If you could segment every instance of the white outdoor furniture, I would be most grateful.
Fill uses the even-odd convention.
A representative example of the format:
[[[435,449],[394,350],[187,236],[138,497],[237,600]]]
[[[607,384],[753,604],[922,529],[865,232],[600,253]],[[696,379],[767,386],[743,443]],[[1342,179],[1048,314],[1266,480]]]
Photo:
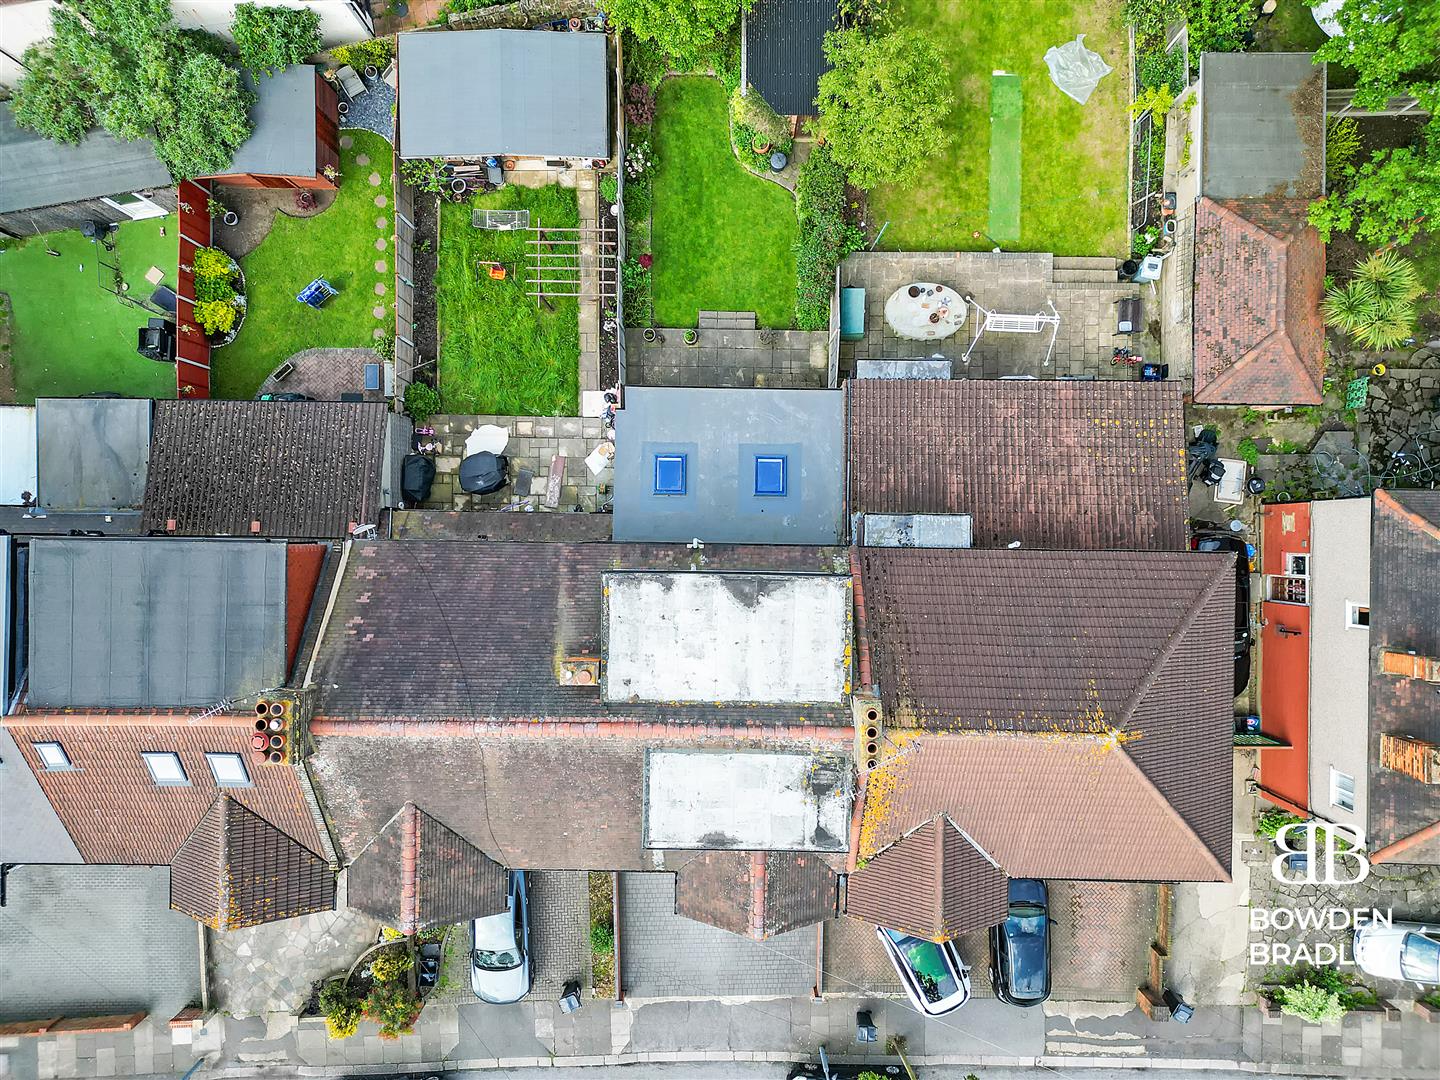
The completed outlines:
[[[1031,315],[998,313],[986,310],[972,297],[966,296],[966,300],[975,307],[980,323],[975,335],[961,360],[967,364],[974,349],[986,332],[1021,334],[1037,334],[1049,327],[1051,333],[1043,366],[1049,365],[1060,323],[1060,318],[1052,303],[1047,300],[1048,314],[1040,312]]]
[[[886,321],[899,337],[910,340],[939,340],[954,335],[966,321],[967,310],[965,300],[954,290],[940,284],[917,282],[898,288],[886,301],[884,312]]]
[[[348,100],[353,101],[368,92],[368,88],[359,74],[350,65],[343,65],[335,71],[336,80]]]

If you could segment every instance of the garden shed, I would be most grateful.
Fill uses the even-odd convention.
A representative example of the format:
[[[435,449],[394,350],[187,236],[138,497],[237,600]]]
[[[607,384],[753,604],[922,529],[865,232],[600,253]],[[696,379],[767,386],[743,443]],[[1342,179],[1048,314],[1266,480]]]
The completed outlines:
[[[399,34],[398,143],[402,158],[476,159],[489,156],[548,159],[607,159],[610,155],[608,53],[604,34],[514,30],[415,32]]]
[[[759,93],[770,106],[782,115],[815,115],[818,78],[829,68],[823,49],[824,36],[834,27],[838,0],[759,0],[744,17],[741,83]]]
[[[245,81],[257,98],[251,111],[252,135],[237,151],[228,172],[214,177],[224,184],[241,187],[333,189],[337,184],[324,170],[338,171],[340,164],[338,90],[313,67],[299,64],[258,80],[246,74]]]

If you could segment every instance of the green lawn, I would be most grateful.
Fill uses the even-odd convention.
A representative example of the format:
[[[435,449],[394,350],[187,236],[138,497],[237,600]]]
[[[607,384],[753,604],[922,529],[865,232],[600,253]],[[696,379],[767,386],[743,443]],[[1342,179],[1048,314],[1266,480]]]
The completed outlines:
[[[439,388],[446,412],[509,415],[577,415],[578,407],[579,332],[577,299],[555,298],[544,308],[528,295],[527,242],[534,234],[527,231],[503,232],[475,229],[471,224],[471,209],[529,209],[533,226],[576,227],[579,219],[575,190],[552,186],[534,189],[511,185],[463,203],[442,205],[438,274],[435,285],[438,299],[440,338]],[[508,270],[505,280],[492,280],[482,262],[500,262]]]
[[[240,261],[246,280],[248,313],[235,343],[214,352],[212,397],[244,400],[253,396],[267,376],[293,353],[312,347],[350,347],[374,345],[374,329],[393,330],[393,200],[390,145],[375,133],[347,128],[354,146],[341,150],[342,176],[337,200],[324,212],[310,219],[277,214],[272,229],[257,249]],[[318,310],[297,302],[296,295],[315,277],[325,277],[340,293]],[[378,187],[368,183],[372,173],[382,178]],[[355,158],[364,153],[370,163],[359,166]],[[383,305],[384,317],[377,318],[371,309]],[[385,198],[384,207],[374,205],[377,195]],[[376,283],[384,284],[384,295],[375,293]],[[384,261],[384,272],[376,272],[376,261]],[[384,250],[376,249],[376,240],[383,240]]]
[[[147,360],[136,353],[136,331],[152,314],[123,302],[100,285],[102,272],[108,285],[113,282],[113,273],[99,266],[99,256],[113,264],[116,257],[132,294],[147,299],[153,288],[143,275],[154,265],[164,272],[163,284],[176,286],[177,242],[174,216],[122,224],[115,237],[116,252],[106,252],[76,231],[51,233],[21,241],[9,240],[0,256],[0,291],[10,295],[13,316],[11,356],[0,356],[0,385],[8,390],[13,380],[13,398],[1,392],[0,397],[28,404],[40,396],[76,396],[93,392],[115,392],[138,397],[175,397],[175,371],[172,365]]]
[[[889,221],[880,248],[911,251],[988,249],[992,243],[983,235],[989,218],[990,96],[992,71],[1002,70],[1022,76],[1021,240],[1005,247],[1067,255],[1124,255],[1129,253],[1126,213],[1128,122],[1126,107],[1127,38],[1119,0],[1025,0],[1023,14],[1012,4],[936,3],[932,0],[894,0],[892,11],[946,50],[957,104],[949,120],[957,139],[943,156],[931,162],[914,182],[877,188],[869,196],[871,224],[876,230]],[[1083,107],[1054,86],[1043,58],[1048,49],[1080,35],[1114,70],[1103,79]]]
[[[736,160],[729,144],[727,96],[723,85],[713,77],[670,77],[660,86],[654,141],[656,161],[653,218],[653,290],[656,325],[676,327],[696,326],[698,310],[755,311],[762,327],[788,328],[794,323],[796,276],[793,246],[798,232],[793,197],[782,187],[747,172]]]

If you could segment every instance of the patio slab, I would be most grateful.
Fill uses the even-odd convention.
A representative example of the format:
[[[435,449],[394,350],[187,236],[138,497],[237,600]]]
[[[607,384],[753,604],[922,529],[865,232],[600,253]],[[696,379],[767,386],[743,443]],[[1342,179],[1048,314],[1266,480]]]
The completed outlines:
[[[693,347],[684,343],[684,328],[657,328],[657,342],[647,343],[640,329],[626,330],[626,384],[636,386],[703,387],[762,387],[776,389],[826,388],[828,357],[827,332],[705,328],[698,330],[699,340]]]
[[[430,438],[440,444],[435,459],[437,472],[430,500],[423,504],[424,509],[455,510],[510,509],[596,512],[608,499],[614,471],[608,466],[597,476],[590,472],[584,459],[602,443],[608,442],[601,418],[577,417],[528,417],[442,414],[432,417],[429,423],[436,433]],[[462,492],[458,479],[459,464],[465,455],[465,442],[471,432],[484,424],[507,428],[510,437],[504,455],[509,458],[511,482],[496,492],[482,497]],[[553,460],[559,455],[565,457],[558,506],[546,507],[546,491]],[[522,492],[522,473],[529,473],[529,490]]]
[[[261,385],[259,393],[300,393],[320,401],[339,401],[344,393],[360,393],[365,401],[384,401],[383,382],[380,390],[368,391],[364,389],[364,368],[367,363],[383,364],[381,357],[374,350],[362,348],[314,348],[293,354],[285,363],[293,366],[294,371],[279,381],[273,374]]]

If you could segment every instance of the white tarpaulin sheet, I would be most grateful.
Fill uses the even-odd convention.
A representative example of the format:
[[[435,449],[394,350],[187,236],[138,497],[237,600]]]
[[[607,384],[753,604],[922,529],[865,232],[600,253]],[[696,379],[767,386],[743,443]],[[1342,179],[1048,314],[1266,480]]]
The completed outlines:
[[[1044,58],[1053,81],[1057,87],[1082,105],[1086,103],[1101,79],[1113,70],[1100,55],[1084,46],[1084,35],[1080,34],[1075,40],[1049,49]]]

